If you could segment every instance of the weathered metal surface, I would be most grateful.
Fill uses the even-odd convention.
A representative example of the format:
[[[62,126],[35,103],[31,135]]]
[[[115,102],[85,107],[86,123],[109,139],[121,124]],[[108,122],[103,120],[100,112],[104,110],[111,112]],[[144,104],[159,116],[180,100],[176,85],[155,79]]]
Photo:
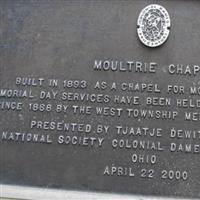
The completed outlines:
[[[0,57],[1,61],[0,70],[0,140],[0,183],[8,184],[47,187],[74,190],[111,192],[149,195],[199,198],[200,180],[199,166],[200,160],[200,131],[199,127],[200,115],[200,87],[199,78],[200,68],[199,53],[200,1],[184,1],[180,0],[166,1],[129,0],[125,1],[114,0],[38,1],[7,1],[0,0]],[[148,48],[141,43],[137,35],[137,19],[142,9],[148,5],[155,3],[161,5],[168,11],[171,19],[171,27],[169,39],[161,46],[157,48]]]

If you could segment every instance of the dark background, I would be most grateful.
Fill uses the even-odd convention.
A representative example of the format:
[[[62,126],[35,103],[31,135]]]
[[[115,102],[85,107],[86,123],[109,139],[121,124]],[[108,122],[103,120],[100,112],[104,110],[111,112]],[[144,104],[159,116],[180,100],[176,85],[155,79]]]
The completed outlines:
[[[200,2],[191,0],[166,0],[160,1],[146,0],[86,0],[60,1],[56,0],[28,1],[18,1],[0,0],[0,82],[1,88],[13,88],[16,76],[27,77],[38,77],[64,79],[84,79],[93,85],[96,80],[118,81],[159,83],[162,88],[167,84],[190,86],[194,84],[199,85],[199,76],[192,77],[172,76],[166,73],[169,64],[199,64],[200,50],[199,40],[200,32]],[[119,165],[130,166],[130,156],[133,151],[113,150],[108,141],[105,147],[100,149],[94,148],[74,147],[52,144],[54,145],[7,142],[1,142],[0,147],[0,182],[5,184],[26,185],[79,190],[101,191],[168,196],[200,197],[200,177],[199,173],[200,161],[199,155],[190,155],[178,153],[171,154],[167,152],[158,155],[160,163],[154,167],[158,170],[163,169],[175,169],[179,168],[188,170],[190,177],[187,182],[179,181],[162,181],[157,177],[154,181],[150,180],[135,179],[120,177],[107,177],[101,175],[105,165]],[[160,47],[152,49],[146,47],[138,40],[136,27],[138,15],[143,8],[152,3],[156,3],[165,7],[168,11],[171,18],[171,30],[170,35],[166,43]],[[21,131],[29,131],[29,123],[32,118],[53,120],[58,119],[69,121],[91,122],[91,117],[79,116],[68,116],[51,114],[31,113],[27,110],[22,112],[5,112],[0,109],[0,130]],[[151,75],[128,73],[96,72],[92,70],[94,59],[135,60],[146,62],[157,62],[159,66],[157,73]],[[185,122],[179,119],[175,122],[150,120],[138,122],[128,118],[118,119],[114,117],[100,118],[94,116],[92,123],[113,124],[122,123],[134,126],[143,126],[154,127],[159,125],[166,131],[175,126],[178,129],[199,129],[199,123]],[[163,141],[167,146],[170,141],[165,137]],[[115,137],[114,133],[110,133],[110,139]],[[149,167],[136,165],[136,168]],[[89,86],[88,92],[93,92]]]

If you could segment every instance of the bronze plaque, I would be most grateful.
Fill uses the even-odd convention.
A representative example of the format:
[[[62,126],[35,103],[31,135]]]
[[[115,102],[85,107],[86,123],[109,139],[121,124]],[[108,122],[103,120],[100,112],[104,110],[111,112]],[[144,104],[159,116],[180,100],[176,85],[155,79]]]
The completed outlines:
[[[65,0],[20,1],[0,0],[0,130],[0,182],[4,184],[46,187],[73,190],[139,194],[146,195],[200,198],[200,70],[200,47],[199,43],[200,21],[200,1],[196,0],[191,1],[177,0],[170,1],[128,0]],[[169,37],[165,43],[155,48],[150,48],[142,43],[138,37],[137,26],[138,17],[143,8],[153,3],[160,5],[168,11],[171,21],[171,25]],[[163,24],[168,19],[151,9],[151,16],[146,15],[143,24],[147,25],[144,34],[149,33],[153,42],[158,36]]]

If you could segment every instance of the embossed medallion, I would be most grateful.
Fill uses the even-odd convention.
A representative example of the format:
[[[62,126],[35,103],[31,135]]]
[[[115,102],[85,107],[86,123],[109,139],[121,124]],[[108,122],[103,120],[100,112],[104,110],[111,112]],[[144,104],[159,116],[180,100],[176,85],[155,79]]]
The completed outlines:
[[[151,4],[143,9],[140,14],[138,18],[138,22],[137,23],[138,27],[137,29],[138,35],[140,39],[143,44],[149,47],[156,47],[162,45],[167,39],[169,35],[170,31],[170,17],[166,9],[163,7],[159,5],[155,4]]]

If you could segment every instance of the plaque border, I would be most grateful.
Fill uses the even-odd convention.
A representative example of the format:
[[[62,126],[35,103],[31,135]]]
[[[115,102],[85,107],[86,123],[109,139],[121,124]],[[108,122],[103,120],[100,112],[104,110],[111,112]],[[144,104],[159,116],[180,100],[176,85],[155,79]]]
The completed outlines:
[[[160,197],[139,195],[123,194],[118,194],[94,192],[76,191],[69,190],[53,189],[38,187],[19,186],[11,185],[0,184],[0,198],[12,198],[13,200],[17,199],[26,200],[39,200],[37,199],[44,200],[53,200],[57,199],[58,200],[68,199],[73,200],[106,200],[198,200],[196,199],[185,198],[173,197],[175,198],[167,197]]]

